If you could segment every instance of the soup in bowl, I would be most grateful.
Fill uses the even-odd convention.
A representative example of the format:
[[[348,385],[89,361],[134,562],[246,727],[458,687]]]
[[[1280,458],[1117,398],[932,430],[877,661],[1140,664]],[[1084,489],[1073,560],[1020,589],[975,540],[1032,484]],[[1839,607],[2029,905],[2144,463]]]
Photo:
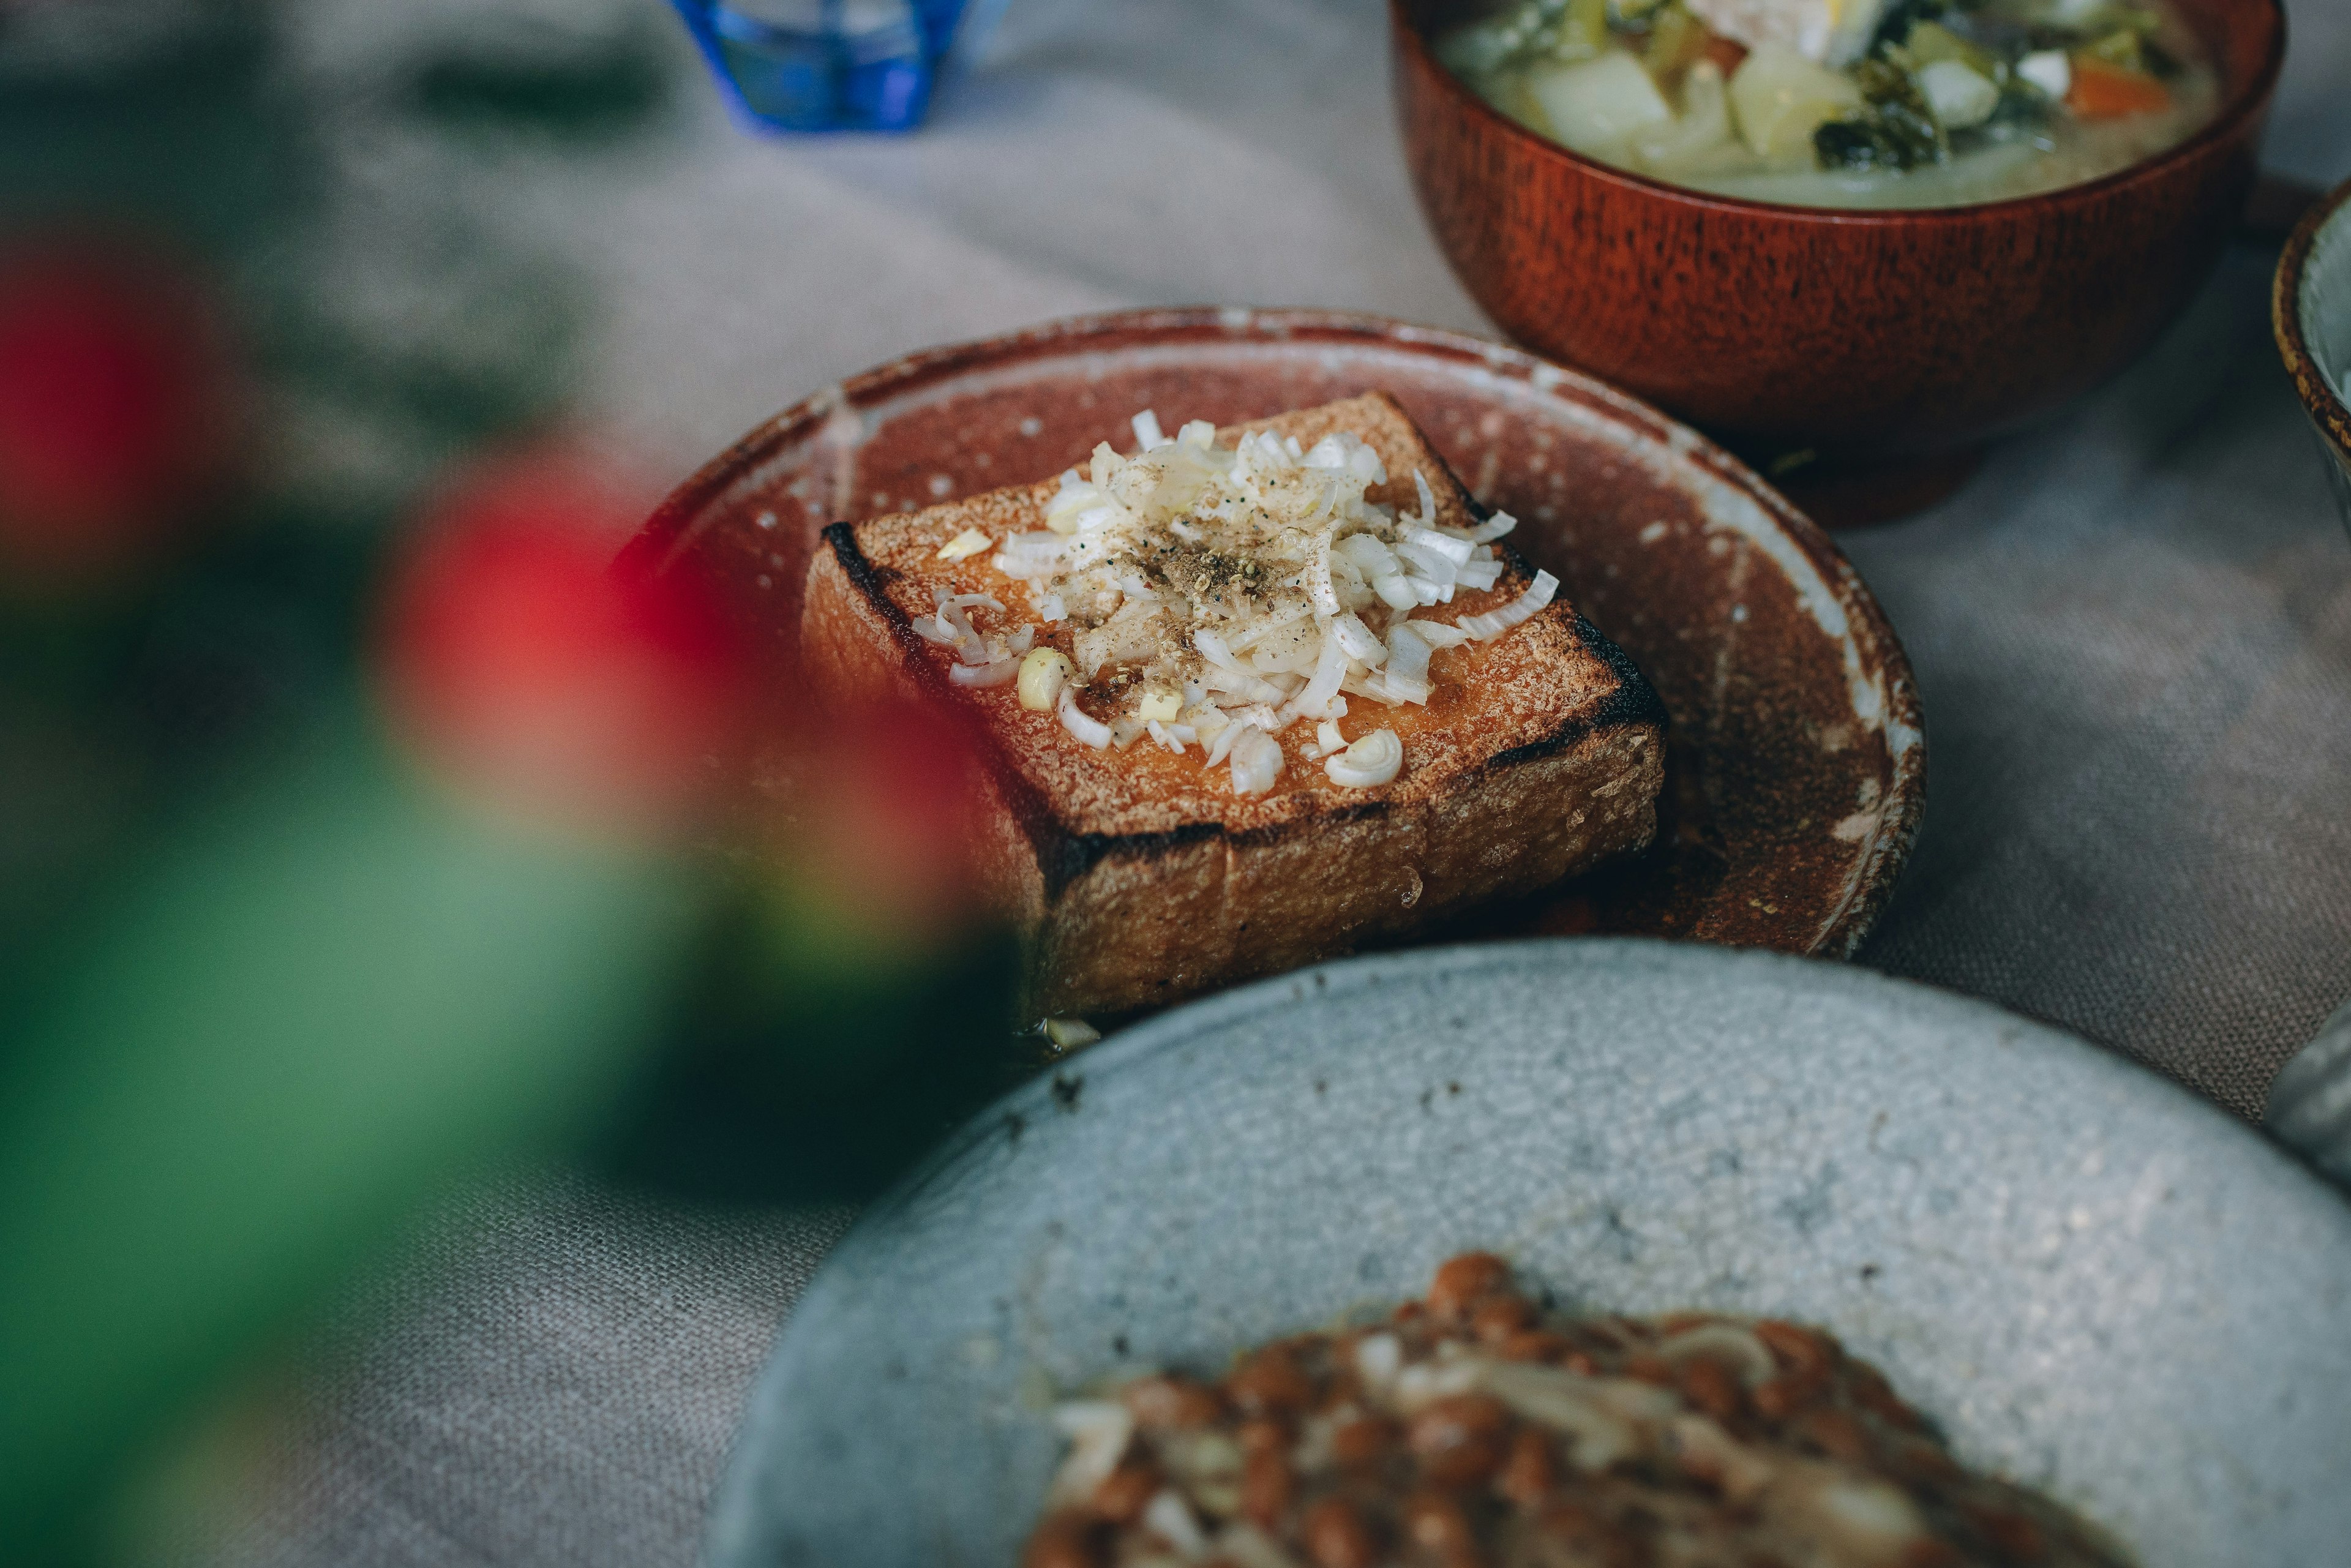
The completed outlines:
[[[2215,117],[2221,86],[2199,39],[2166,0],[1516,0],[1507,10],[1455,26],[1437,41],[1438,57],[1499,111],[1571,149],[1620,168],[1699,190],[1756,201],[1832,207],[1942,207],[2029,195],[2115,173],[2186,140]]]
[[[1932,156],[1904,167],[1822,169],[1823,136],[1837,147],[1886,131],[1884,105],[1823,89],[1831,109],[1793,103],[1791,125],[1755,135],[1791,165],[1663,174],[1625,166],[1646,155],[1636,138],[1586,152],[1495,106],[1448,61],[1465,61],[1463,32],[1508,14],[1465,0],[1393,0],[1395,84],[1408,165],[1427,222],[1472,297],[1510,337],[1537,351],[1610,381],[1706,430],[1763,469],[1825,522],[1866,520],[1921,506],[1959,478],[1988,441],[2045,417],[2122,370],[2162,333],[2209,278],[2242,215],[2284,47],[2280,0],[2162,0],[2168,9],[2129,31],[2167,107],[2089,120],[2022,73],[2030,55],[2062,53],[2070,73],[2093,74],[2077,57],[2123,52],[2105,34],[2069,50],[2053,25],[2019,39],[1991,28],[1991,8],[1947,11],[1921,38],[1917,16],[1896,39],[1881,26],[1846,72],[1866,63],[1898,66],[1914,87],[1938,50],[2037,46],[1967,66],[2008,101],[2037,92],[2048,120],[2020,139],[2039,188],[1994,199],[1936,196],[1936,187],[1972,175],[1960,165],[2012,144],[1959,135],[1943,120]],[[1687,64],[1671,94],[1648,76],[1677,127],[1688,114],[1688,76],[1705,63],[1721,76],[1736,161],[1756,155],[1731,85],[1763,48],[1823,47],[1817,73],[1839,74],[1824,44],[1724,45]],[[2050,127],[2121,141],[2132,162],[2087,178]],[[1604,33],[1582,63],[1633,52],[1636,34],[1602,11]],[[1816,200],[1764,199],[1772,181],[1796,181]],[[1742,193],[1695,187],[1707,177],[1757,182]],[[1495,52],[1487,63],[1523,70],[1527,57]],[[1663,4],[1645,17],[1653,36],[1665,26]],[[1700,0],[1708,16],[1729,9],[1732,0]]]

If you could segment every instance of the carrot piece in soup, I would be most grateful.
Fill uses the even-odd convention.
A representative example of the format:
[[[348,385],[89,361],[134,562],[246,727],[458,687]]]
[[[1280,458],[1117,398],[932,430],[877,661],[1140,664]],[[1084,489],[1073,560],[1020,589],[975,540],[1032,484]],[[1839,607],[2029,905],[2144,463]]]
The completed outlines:
[[[2145,73],[2118,68],[2078,53],[2072,61],[2072,84],[2065,100],[2070,110],[2084,120],[2104,120],[2161,110],[2170,106],[2170,92],[2160,80]]]

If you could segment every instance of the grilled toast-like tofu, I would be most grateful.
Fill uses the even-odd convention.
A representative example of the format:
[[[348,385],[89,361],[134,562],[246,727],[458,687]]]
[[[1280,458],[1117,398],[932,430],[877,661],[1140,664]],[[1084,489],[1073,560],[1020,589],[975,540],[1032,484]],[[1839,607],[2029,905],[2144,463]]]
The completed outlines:
[[[1174,1001],[1228,982],[1293,967],[1416,926],[1496,895],[1533,890],[1649,843],[1662,780],[1665,711],[1627,657],[1559,598],[1496,635],[1434,653],[1426,701],[1388,704],[1356,696],[1339,723],[1343,741],[1385,727],[1402,742],[1403,764],[1386,783],[1344,787],[1310,717],[1278,730],[1282,766],[1272,786],[1248,796],[1196,747],[1174,755],[1165,736],[1114,747],[1080,738],[1086,722],[1023,706],[1022,685],[967,685],[934,618],[946,595],[987,595],[1003,612],[972,606],[970,625],[1071,653],[1083,617],[1040,622],[1041,583],[1008,575],[988,549],[1044,528],[1058,488],[1049,481],[826,530],[809,575],[802,626],[803,662],[820,700],[832,705],[915,695],[968,706],[986,738],[985,866],[1002,911],[1027,933],[1030,1016],[1110,1015]],[[1221,446],[1256,431],[1294,439],[1293,455],[1343,431],[1368,445],[1386,472],[1364,498],[1406,515],[1433,498],[1434,530],[1468,530],[1481,521],[1474,503],[1400,406],[1374,393],[1217,433]],[[1434,613],[1466,619],[1520,601],[1535,576],[1506,544],[1491,545],[1500,576],[1489,590],[1461,589]],[[1134,690],[1104,669],[1087,701]]]

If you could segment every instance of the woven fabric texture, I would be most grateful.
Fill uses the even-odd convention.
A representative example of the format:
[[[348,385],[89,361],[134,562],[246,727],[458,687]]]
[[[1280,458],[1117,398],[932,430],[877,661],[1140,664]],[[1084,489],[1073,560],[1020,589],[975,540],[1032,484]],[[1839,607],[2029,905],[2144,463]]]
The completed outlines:
[[[1965,492],[1927,516],[1844,540],[1912,653],[1928,713],[1931,803],[1911,872],[1862,961],[1999,1001],[2079,1030],[2252,1116],[2278,1067],[2351,990],[2351,552],[2268,335],[2269,250],[2241,245],[2190,315],[2147,361],[2076,412],[1999,450]],[[552,257],[601,313],[577,402],[680,475],[778,406],[894,353],[1086,309],[1189,301],[1329,305],[1488,331],[1426,235],[1405,178],[1389,108],[1384,9],[1368,0],[1188,0],[1184,6],[1021,0],[974,77],[951,88],[931,128],[913,138],[758,143],[735,132],[699,82],[659,131],[584,155],[474,147],[402,124],[375,94],[350,92],[324,136],[353,248],[380,268],[411,243],[399,215],[420,205],[461,216],[473,243]],[[490,1185],[440,1216],[422,1246],[355,1295],[253,1489],[186,1559],[341,1568],[686,1564],[747,1390],[777,1326],[846,1218],[837,1210],[702,1213],[556,1178]],[[2351,172],[2351,6],[2297,0],[2292,64],[2270,143],[2273,166],[2315,183]],[[302,9],[293,68],[348,80],[420,39],[471,27],[497,5],[326,0]]]

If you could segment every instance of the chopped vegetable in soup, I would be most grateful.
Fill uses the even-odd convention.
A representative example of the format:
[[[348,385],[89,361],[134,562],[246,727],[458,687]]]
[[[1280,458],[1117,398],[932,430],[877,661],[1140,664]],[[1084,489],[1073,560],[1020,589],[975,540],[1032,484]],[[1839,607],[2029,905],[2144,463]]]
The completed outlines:
[[[2219,81],[2191,32],[2167,5],[2102,0],[1524,0],[1507,11],[1451,31],[1437,45],[1442,60],[1498,110],[1573,150],[1617,167],[1706,192],[1771,203],[1848,207],[1930,207],[2014,198],[2105,176],[2179,143],[2214,118]]]

